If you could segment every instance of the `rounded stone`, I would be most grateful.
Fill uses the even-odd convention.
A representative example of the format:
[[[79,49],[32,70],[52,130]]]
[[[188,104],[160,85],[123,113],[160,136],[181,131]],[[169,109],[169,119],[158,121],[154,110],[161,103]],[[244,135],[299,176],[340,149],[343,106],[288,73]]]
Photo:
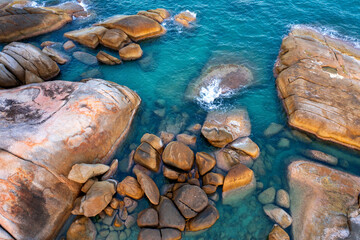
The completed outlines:
[[[175,141],[170,143],[169,143],[165,149],[162,155],[163,161],[166,164],[173,167],[187,171],[191,170],[192,166],[194,162],[194,154],[192,150],[187,146],[184,144],[180,142]]]
[[[139,44],[133,43],[130,44],[124,47],[119,50],[119,54],[122,60],[126,61],[130,61],[138,59],[142,57],[143,53],[143,52]]]
[[[158,209],[159,217],[159,227],[162,228],[172,228],[177,229],[181,231],[184,231],[185,227],[185,220],[184,218],[174,204],[169,198],[165,197],[161,197],[160,203],[159,204],[157,208]]]
[[[211,185],[218,186],[223,185],[224,180],[224,176],[218,173],[217,173],[209,172],[211,173],[207,173],[203,178],[203,184],[206,185]]]
[[[124,196],[128,196],[134,199],[140,199],[143,197],[144,193],[144,192],[141,187],[137,180],[133,177],[129,176],[127,176],[124,180],[117,185],[117,191],[120,195]]]
[[[259,194],[258,197],[259,202],[263,204],[263,205],[273,203],[275,199],[276,191],[274,187],[270,187]]]
[[[208,204],[208,198],[206,194],[200,187],[193,185],[185,185],[177,189],[174,193],[174,202],[182,214],[186,219],[191,218],[195,216],[205,208]]]
[[[276,204],[281,207],[286,208],[290,208],[290,198],[288,192],[284,191],[286,190],[281,189],[277,191],[276,196]]]
[[[155,209],[151,208],[147,208],[139,213],[137,219],[137,223],[139,227],[157,227],[159,223],[159,220],[158,213]]]
[[[96,236],[96,230],[95,226],[90,219],[90,218],[85,217],[81,217],[73,222],[67,232],[66,239],[71,240],[76,240],[80,239],[87,240],[95,240]]]
[[[150,144],[146,142],[142,142],[138,148],[136,150],[133,158],[135,162],[143,166],[152,171],[156,172],[159,170],[161,161],[160,159],[160,155]]]
[[[203,175],[213,169],[216,163],[216,159],[209,154],[204,152],[197,152],[196,155],[196,163],[198,167],[199,171],[200,174]]]

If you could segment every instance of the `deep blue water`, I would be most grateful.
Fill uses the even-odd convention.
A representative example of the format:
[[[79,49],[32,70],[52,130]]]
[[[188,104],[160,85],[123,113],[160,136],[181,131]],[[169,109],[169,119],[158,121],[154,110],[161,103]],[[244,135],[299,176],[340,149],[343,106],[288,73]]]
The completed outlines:
[[[336,155],[340,161],[339,168],[360,175],[360,164],[359,153],[339,146],[313,139],[312,143],[303,143],[289,137],[291,129],[286,125],[286,116],[277,95],[273,73],[273,67],[282,39],[294,25],[302,24],[314,27],[330,34],[350,41],[360,47],[360,2],[355,0],[336,1],[332,0],[264,0],[210,0],[206,1],[192,0],[144,0],[140,1],[128,0],[88,0],[88,8],[95,13],[92,18],[77,20],[56,32],[27,40],[38,45],[45,40],[64,42],[67,40],[61,35],[65,32],[87,26],[116,14],[134,14],[140,10],[146,10],[161,7],[168,9],[173,15],[185,9],[197,13],[197,22],[191,29],[184,29],[170,21],[166,22],[167,34],[159,38],[139,43],[145,53],[142,60],[127,63],[117,66],[87,66],[74,60],[70,63],[61,67],[61,74],[58,79],[77,81],[90,75],[81,75],[88,71],[96,71],[98,77],[128,86],[139,94],[143,102],[127,142],[117,152],[116,157],[120,160],[125,158],[130,152],[130,144],[138,144],[142,135],[147,132],[158,134],[163,120],[152,112],[159,108],[156,100],[164,100],[167,121],[185,121],[185,128],[194,123],[203,123],[208,110],[193,102],[188,102],[183,98],[188,83],[198,77],[202,69],[210,62],[227,63],[231,62],[244,64],[252,70],[256,81],[256,85],[243,91],[238,95],[222,101],[219,107],[226,109],[244,106],[248,110],[252,125],[252,139],[260,146],[262,153],[260,159],[264,162],[266,175],[258,178],[264,184],[264,188],[274,186],[278,189],[283,188],[287,189],[286,170],[290,158],[296,157],[304,149],[312,148]],[[217,204],[220,214],[220,219],[211,229],[194,237],[194,239],[265,239],[273,224],[262,211],[262,206],[256,199],[258,192],[243,201],[242,205],[236,209],[222,205],[220,200]],[[271,138],[264,137],[263,132],[272,121],[285,125],[285,131],[279,135]],[[290,138],[290,148],[277,148],[280,137]],[[201,137],[198,141],[197,150],[213,150]],[[92,50],[80,46],[76,48],[95,54],[102,48]],[[135,226],[132,230],[131,239],[136,239],[138,230]],[[268,150],[270,145],[277,150],[273,154]],[[139,210],[147,204],[144,199],[140,205]],[[159,176],[154,176],[159,183],[164,180]],[[42,1],[46,4],[55,3],[59,1]],[[125,174],[118,174],[118,180],[122,179]],[[184,239],[191,239],[191,236],[184,236]]]

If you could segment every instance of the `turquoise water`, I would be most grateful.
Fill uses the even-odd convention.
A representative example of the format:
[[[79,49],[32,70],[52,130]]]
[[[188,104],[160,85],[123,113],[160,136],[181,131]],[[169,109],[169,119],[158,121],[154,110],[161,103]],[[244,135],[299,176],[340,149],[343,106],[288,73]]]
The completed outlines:
[[[238,107],[244,107],[248,110],[252,125],[252,138],[260,147],[262,153],[258,161],[262,161],[266,174],[256,179],[264,184],[264,189],[271,187],[288,189],[286,178],[286,168],[291,158],[296,158],[303,149],[317,149],[337,156],[340,161],[338,168],[360,175],[360,161],[358,152],[314,139],[311,143],[304,143],[291,136],[291,130],[286,124],[286,116],[278,98],[272,71],[282,39],[293,25],[303,24],[317,28],[334,36],[345,38],[360,47],[360,5],[358,1],[312,0],[294,1],[268,0],[264,1],[248,0],[210,0],[206,1],[192,0],[162,0],[158,1],[144,0],[140,1],[128,0],[88,0],[88,8],[97,14],[87,19],[77,20],[56,32],[27,40],[37,45],[46,40],[64,42],[63,33],[75,29],[86,26],[116,14],[134,14],[138,11],[162,7],[174,14],[187,9],[197,14],[198,21],[191,29],[185,29],[171,22],[166,22],[167,34],[159,38],[140,43],[145,55],[141,61],[128,62],[119,66],[87,66],[74,60],[70,63],[61,67],[61,74],[58,79],[76,81],[94,74],[104,79],[128,86],[139,94],[143,101],[127,142],[117,151],[116,156],[120,161],[128,156],[134,143],[138,145],[142,135],[147,132],[156,133],[163,129],[163,121],[183,123],[181,131],[194,123],[203,123],[208,110],[193,102],[188,102],[183,98],[188,83],[200,75],[201,70],[211,62],[224,63],[241,63],[250,68],[254,75],[256,82],[254,86],[243,91],[238,95],[220,102],[216,106],[223,109]],[[217,204],[220,214],[220,219],[211,229],[195,236],[184,236],[183,239],[265,239],[273,224],[263,213],[262,206],[256,199],[257,193],[245,199],[240,207],[234,208],[221,205],[221,199]],[[282,133],[271,138],[264,137],[263,132],[272,121],[285,125],[285,129]],[[199,137],[196,151],[212,151],[213,149],[205,140]],[[156,116],[153,111],[159,108],[158,99],[163,100],[166,113],[164,118]],[[278,148],[278,141],[283,137],[290,139],[290,146],[286,148]],[[95,55],[101,48],[92,50],[78,46],[76,50],[82,49]],[[136,239],[138,229],[134,226],[130,239]],[[143,199],[138,209],[146,208],[147,202]],[[165,180],[160,176],[153,176],[159,184]],[[58,3],[60,1],[42,1],[46,4]],[[125,175],[119,172],[117,177],[120,181]]]

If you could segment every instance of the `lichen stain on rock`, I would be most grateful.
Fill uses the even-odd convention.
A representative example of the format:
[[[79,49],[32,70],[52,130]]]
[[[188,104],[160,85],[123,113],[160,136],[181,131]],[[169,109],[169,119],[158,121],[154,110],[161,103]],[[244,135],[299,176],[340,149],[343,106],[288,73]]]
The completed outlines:
[[[42,227],[46,225],[50,216],[46,208],[46,201],[41,190],[32,184],[34,177],[34,173],[23,169],[18,168],[17,173],[11,176],[6,180],[0,179],[0,200],[2,208],[0,209],[1,215],[9,219],[13,219],[14,223],[18,225],[22,235],[31,238],[31,234],[40,232]],[[28,224],[32,222],[37,224]]]

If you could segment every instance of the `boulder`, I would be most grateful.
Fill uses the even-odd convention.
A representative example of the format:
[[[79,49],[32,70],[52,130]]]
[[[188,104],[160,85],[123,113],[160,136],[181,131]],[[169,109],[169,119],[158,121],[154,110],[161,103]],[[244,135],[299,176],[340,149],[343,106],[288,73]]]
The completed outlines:
[[[119,54],[122,60],[127,61],[129,61],[136,60],[142,57],[143,53],[143,52],[139,44],[133,43],[130,44],[124,47],[119,50]]]
[[[146,11],[140,11],[136,14],[141,15],[142,15],[152,19],[158,22],[158,23],[162,23],[164,20],[158,13]]]
[[[203,152],[197,152],[196,155],[196,163],[198,167],[200,175],[204,175],[205,174],[214,168],[216,162],[215,158],[210,155],[210,154]]]
[[[112,29],[119,29],[126,33],[133,41],[138,41],[150,38],[158,37],[166,33],[166,30],[159,23],[154,20],[144,16],[138,15],[118,15],[111,17],[103,22],[98,24],[97,25]]]
[[[280,124],[276,123],[274,123],[274,122],[270,124],[264,132],[264,136],[269,137],[271,137],[277,134],[283,130],[284,128],[284,126]]]
[[[151,208],[147,208],[139,213],[137,219],[137,224],[140,228],[145,227],[157,227],[159,224],[159,218],[158,213],[155,209]]]
[[[181,231],[177,230],[178,229],[168,228],[164,228],[160,230],[161,232],[161,234],[162,240],[180,240],[182,236],[181,235]]]
[[[275,188],[274,187],[270,187],[259,194],[258,197],[259,202],[264,205],[272,203],[274,203],[276,192]]]
[[[248,167],[252,167],[254,162],[252,158],[248,155],[243,152],[244,151],[238,151],[227,147],[215,152],[216,159],[216,163],[217,167],[225,171],[229,171],[232,167],[240,163],[243,164]]]
[[[216,173],[210,172],[203,176],[203,184],[206,185],[211,185],[218,186],[223,185],[224,180],[224,176],[218,173]]]
[[[194,147],[196,144],[196,140],[197,140],[196,136],[185,134],[179,134],[176,136],[176,140],[185,144],[189,146],[190,146]]]
[[[70,226],[67,232],[66,237],[67,240],[76,240],[80,239],[85,240],[95,240],[97,232],[95,226],[90,219],[91,218],[86,217],[82,217],[80,218],[75,220]]]
[[[191,100],[196,100],[201,101],[207,103],[212,103],[215,99],[229,96],[238,93],[242,89],[251,85],[254,81],[253,76],[250,70],[244,66],[240,65],[230,64],[222,64],[220,65],[212,66],[205,69],[202,73],[199,78],[190,83],[186,91],[186,97]],[[209,94],[216,90],[216,95],[213,94]]]
[[[161,161],[160,159],[160,155],[150,144],[146,142],[142,142],[138,148],[136,150],[133,158],[135,162],[143,166],[152,171],[157,172],[159,171]]]
[[[0,87],[9,88],[18,86],[22,84],[23,83],[19,81],[21,80],[17,80],[17,79],[1,62],[0,65]]]
[[[229,148],[233,148],[232,149],[237,151],[241,151],[255,159],[260,155],[260,150],[257,144],[252,141],[249,137],[244,137],[246,138],[239,138],[229,144]]]
[[[189,219],[194,217],[205,208],[208,204],[208,199],[206,193],[199,187],[194,185],[190,185],[186,184],[175,191],[174,194],[173,200],[177,207],[185,218]]]
[[[290,208],[293,219],[292,233],[295,239],[303,240],[306,239],[340,239],[345,239],[351,235],[347,216],[350,209],[354,208],[358,209],[358,197],[360,190],[360,178],[344,172],[327,167],[323,165],[311,162],[299,160],[290,164],[288,168],[288,178],[290,190],[290,198],[291,204]]]
[[[100,51],[96,56],[97,60],[102,63],[108,65],[114,65],[121,64],[122,62],[121,60],[103,51]]]
[[[136,179],[130,176],[127,176],[125,179],[120,182],[117,186],[117,191],[120,195],[124,196],[128,196],[134,199],[138,199],[137,200],[142,198],[144,194],[144,192]]]
[[[240,137],[246,137],[250,135],[251,131],[251,126],[248,114],[245,109],[235,109],[227,112],[215,111],[209,112],[203,125],[201,131],[203,135],[213,146],[218,147],[223,147],[229,143]]]
[[[231,168],[225,177],[223,187],[222,198],[223,196],[223,204],[231,205],[236,206],[240,204],[242,199],[243,199],[252,193],[256,188],[256,180],[253,171],[244,165],[240,163]]]
[[[89,179],[93,177],[101,175],[108,171],[110,167],[106,165],[102,164],[77,164],[73,165],[68,175],[68,179],[69,179],[78,183],[84,183]]]
[[[91,26],[93,27],[86,28],[65,33],[64,36],[81,44],[94,49],[99,45],[100,41],[100,40],[107,30],[106,28],[99,26]]]
[[[70,60],[62,54],[62,53],[55,49],[51,47],[47,46],[43,48],[42,51],[43,52],[47,55],[53,60],[57,63],[61,65],[67,64],[66,63]]]
[[[276,63],[274,72],[277,78],[276,83],[279,95],[283,102],[288,116],[288,122],[291,126],[313,134],[322,139],[345,145],[353,148],[360,149],[360,138],[356,137],[360,134],[360,127],[358,123],[360,120],[360,116],[357,110],[360,100],[353,97],[359,95],[360,89],[358,84],[360,77],[359,69],[360,67],[360,50],[356,49],[349,43],[322,34],[310,28],[301,27],[292,29],[288,36],[283,39],[280,52]]]
[[[125,34],[122,30],[118,29],[107,29],[104,34],[100,39],[100,43],[104,46],[110,48],[114,50],[118,50],[120,49],[131,42],[127,34]]]
[[[147,175],[141,171],[139,170],[134,171],[134,172],[141,187],[147,197],[152,204],[157,205],[159,204],[160,197],[160,193],[158,188],[154,181]]]
[[[289,195],[285,190],[281,189],[277,191],[276,196],[276,204],[281,207],[285,208],[289,208],[290,206],[290,199]]]
[[[337,158],[333,156],[317,150],[313,150],[307,149],[309,150],[305,150],[304,153],[305,156],[322,162],[327,163],[331,165],[336,165],[338,164],[338,160]]]
[[[141,142],[146,142],[151,145],[154,149],[160,153],[162,153],[164,145],[162,139],[157,136],[153,134],[150,134],[146,133],[146,135],[145,133],[141,139]]]
[[[28,38],[37,36],[57,30],[61,28],[68,23],[72,21],[72,17],[68,14],[61,11],[57,11],[59,12],[38,8],[33,8],[28,7],[21,9],[11,7],[4,9],[0,9],[0,42],[10,42],[17,41]]]
[[[147,11],[149,12],[153,12],[158,14],[164,19],[166,19],[170,17],[171,16],[169,12],[166,9],[162,8],[156,8],[158,9],[152,9]]]
[[[97,58],[91,54],[85,52],[79,51],[77,51],[73,53],[73,57],[82,63],[86,64],[87,65],[96,65],[98,62]]]
[[[276,223],[273,227],[273,228],[268,237],[268,240],[290,240],[290,238],[288,234],[279,226]]]
[[[194,160],[194,154],[192,150],[187,146],[181,142],[173,141],[167,145],[162,155],[163,162],[168,165],[182,170],[187,171],[191,170]]]
[[[207,229],[214,225],[215,223],[219,218],[219,213],[218,211],[213,205],[209,204],[205,209],[196,216],[190,220],[187,224],[186,229],[188,231],[199,231]]]
[[[284,229],[288,227],[292,224],[292,220],[293,221],[291,217],[287,212],[280,208],[272,204],[268,204],[263,207],[263,209],[264,211],[267,216],[276,223],[280,225]]]
[[[161,197],[160,203],[159,204],[157,208],[158,209],[159,217],[159,227],[162,228],[172,228],[177,229],[181,231],[184,231],[185,227],[185,220],[184,218],[174,204],[169,198],[165,197]]]
[[[60,70],[56,62],[52,60],[49,56],[44,53],[38,48],[30,44],[22,43],[18,42],[14,42],[9,44],[4,47],[0,56],[0,62],[22,82],[26,83],[26,71],[44,80],[48,80],[58,75]]]
[[[161,236],[160,231],[159,229],[143,228],[139,231],[138,240],[162,240]]]
[[[114,183],[107,181],[98,181],[93,184],[88,191],[84,197],[82,198],[80,206],[80,211],[84,216],[89,217],[93,217],[100,213],[100,212],[106,208],[106,207],[111,201],[116,191]]]
[[[23,86],[13,89],[0,91],[0,110],[1,114],[0,123],[0,166],[1,172],[0,199],[9,199],[0,203],[3,210],[0,215],[0,225],[16,239],[53,239],[69,216],[74,202],[79,193],[81,185],[66,178],[75,163],[105,163],[110,160],[118,146],[124,141],[140,103],[140,99],[137,94],[126,87],[98,79],[94,79],[84,82],[54,81]]]
[[[191,12],[187,10],[178,14],[174,17],[175,21],[181,24],[186,27],[189,27],[190,25],[190,23],[194,22],[196,19],[196,14]]]
[[[118,167],[118,159],[114,159],[111,164],[109,169],[101,178],[102,182],[103,181],[107,180],[113,177],[117,171]]]
[[[64,12],[70,15],[74,16],[74,15],[76,16],[80,13],[84,12],[85,10],[79,3],[75,2],[66,2],[53,6],[41,8],[43,9],[47,9],[58,12]]]

